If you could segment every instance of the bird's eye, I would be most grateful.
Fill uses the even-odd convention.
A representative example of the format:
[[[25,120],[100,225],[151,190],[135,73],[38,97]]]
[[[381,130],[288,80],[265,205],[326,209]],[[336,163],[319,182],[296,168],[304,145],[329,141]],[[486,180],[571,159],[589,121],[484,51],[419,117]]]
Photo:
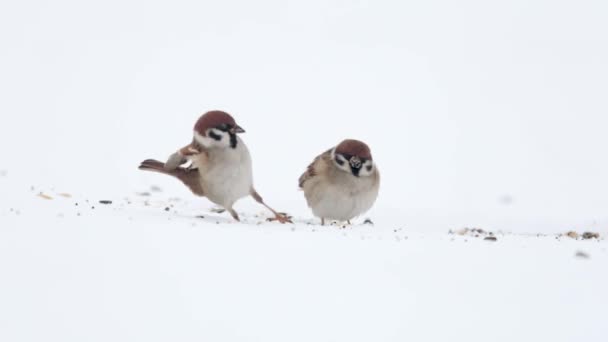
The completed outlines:
[[[231,126],[232,125],[226,124],[221,124],[216,127],[216,128],[224,132],[226,132],[230,130]]]

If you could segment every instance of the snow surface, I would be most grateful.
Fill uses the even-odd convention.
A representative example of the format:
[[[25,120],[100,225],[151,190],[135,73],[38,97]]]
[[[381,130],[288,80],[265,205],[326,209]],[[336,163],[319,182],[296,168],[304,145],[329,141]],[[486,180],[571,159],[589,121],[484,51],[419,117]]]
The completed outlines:
[[[97,3],[59,0],[2,3],[0,12],[0,341],[402,341],[406,340],[529,341],[606,341],[608,333],[603,317],[607,307],[608,172],[608,101],[608,5],[601,1],[429,1],[419,2],[375,1],[106,1]],[[135,169],[143,158],[164,158],[189,141],[192,124],[202,111],[227,109],[248,132],[242,136],[252,153],[256,187],[270,205],[293,215],[295,224],[266,223],[267,212],[249,198],[236,204],[243,224],[209,211],[211,203],[195,197],[173,180]],[[347,136],[368,142],[383,175],[378,203],[352,226],[319,227],[297,188],[297,178],[314,157]],[[558,236],[568,230],[600,232],[601,239],[584,240]],[[485,241],[486,234],[456,234],[467,226],[493,232],[498,241]],[[361,224],[369,216],[375,225]]]

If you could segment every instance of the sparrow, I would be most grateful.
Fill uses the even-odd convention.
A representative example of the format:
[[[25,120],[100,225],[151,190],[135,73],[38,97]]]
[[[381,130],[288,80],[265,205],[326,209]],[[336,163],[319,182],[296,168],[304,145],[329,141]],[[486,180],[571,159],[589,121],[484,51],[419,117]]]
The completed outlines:
[[[364,142],[352,139],[347,139],[316,157],[299,179],[299,187],[303,190],[307,203],[315,216],[320,218],[323,226],[326,219],[350,222],[352,218],[359,216],[370,209],[376,200],[379,191],[380,179],[380,174],[372,158],[370,149]]]
[[[239,217],[233,206],[239,199],[251,195],[254,200],[268,208],[275,216],[272,220],[276,220],[282,223],[291,222],[285,214],[279,213],[266,204],[254,187],[253,182],[251,157],[248,148],[238,135],[245,132],[236,122],[232,116],[224,111],[214,110],[204,114],[195,122],[192,142],[171,155],[165,163],[152,159],[145,160],[139,165],[139,170],[152,171],[168,175],[178,179],[191,190],[193,194],[204,197],[228,211],[235,220],[240,221]]]

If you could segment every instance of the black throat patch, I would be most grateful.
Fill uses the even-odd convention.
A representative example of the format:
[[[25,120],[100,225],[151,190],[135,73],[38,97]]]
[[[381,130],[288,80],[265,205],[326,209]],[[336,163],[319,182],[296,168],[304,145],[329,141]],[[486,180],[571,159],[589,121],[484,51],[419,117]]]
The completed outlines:
[[[229,133],[230,139],[230,145],[232,149],[236,148],[237,144],[237,137],[235,133]]]

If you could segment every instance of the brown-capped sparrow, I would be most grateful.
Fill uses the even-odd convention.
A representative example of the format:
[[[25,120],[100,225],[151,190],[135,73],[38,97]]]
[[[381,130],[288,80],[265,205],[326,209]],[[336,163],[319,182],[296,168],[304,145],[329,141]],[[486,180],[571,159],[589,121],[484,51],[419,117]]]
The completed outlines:
[[[316,157],[299,179],[299,186],[303,190],[308,205],[312,210],[315,216],[320,218],[323,225],[326,219],[350,222],[351,219],[360,215],[369,210],[375,202],[379,191],[380,179],[379,171],[373,161],[370,149],[365,143],[357,140],[347,139]]]
[[[138,169],[157,172],[175,177],[183,183],[196,195],[206,197],[212,202],[226,209],[235,220],[239,221],[239,217],[233,206],[237,200],[249,195],[272,212],[276,216],[270,220],[276,220],[282,223],[291,222],[288,216],[277,212],[266,204],[255,189],[253,183],[251,158],[247,147],[237,134],[246,132],[235,122],[233,117],[226,112],[215,110],[203,114],[197,121],[194,127],[193,139],[190,144],[180,149],[169,157],[166,163],[151,159],[142,162]],[[187,162],[191,162],[190,166],[184,166]]]

